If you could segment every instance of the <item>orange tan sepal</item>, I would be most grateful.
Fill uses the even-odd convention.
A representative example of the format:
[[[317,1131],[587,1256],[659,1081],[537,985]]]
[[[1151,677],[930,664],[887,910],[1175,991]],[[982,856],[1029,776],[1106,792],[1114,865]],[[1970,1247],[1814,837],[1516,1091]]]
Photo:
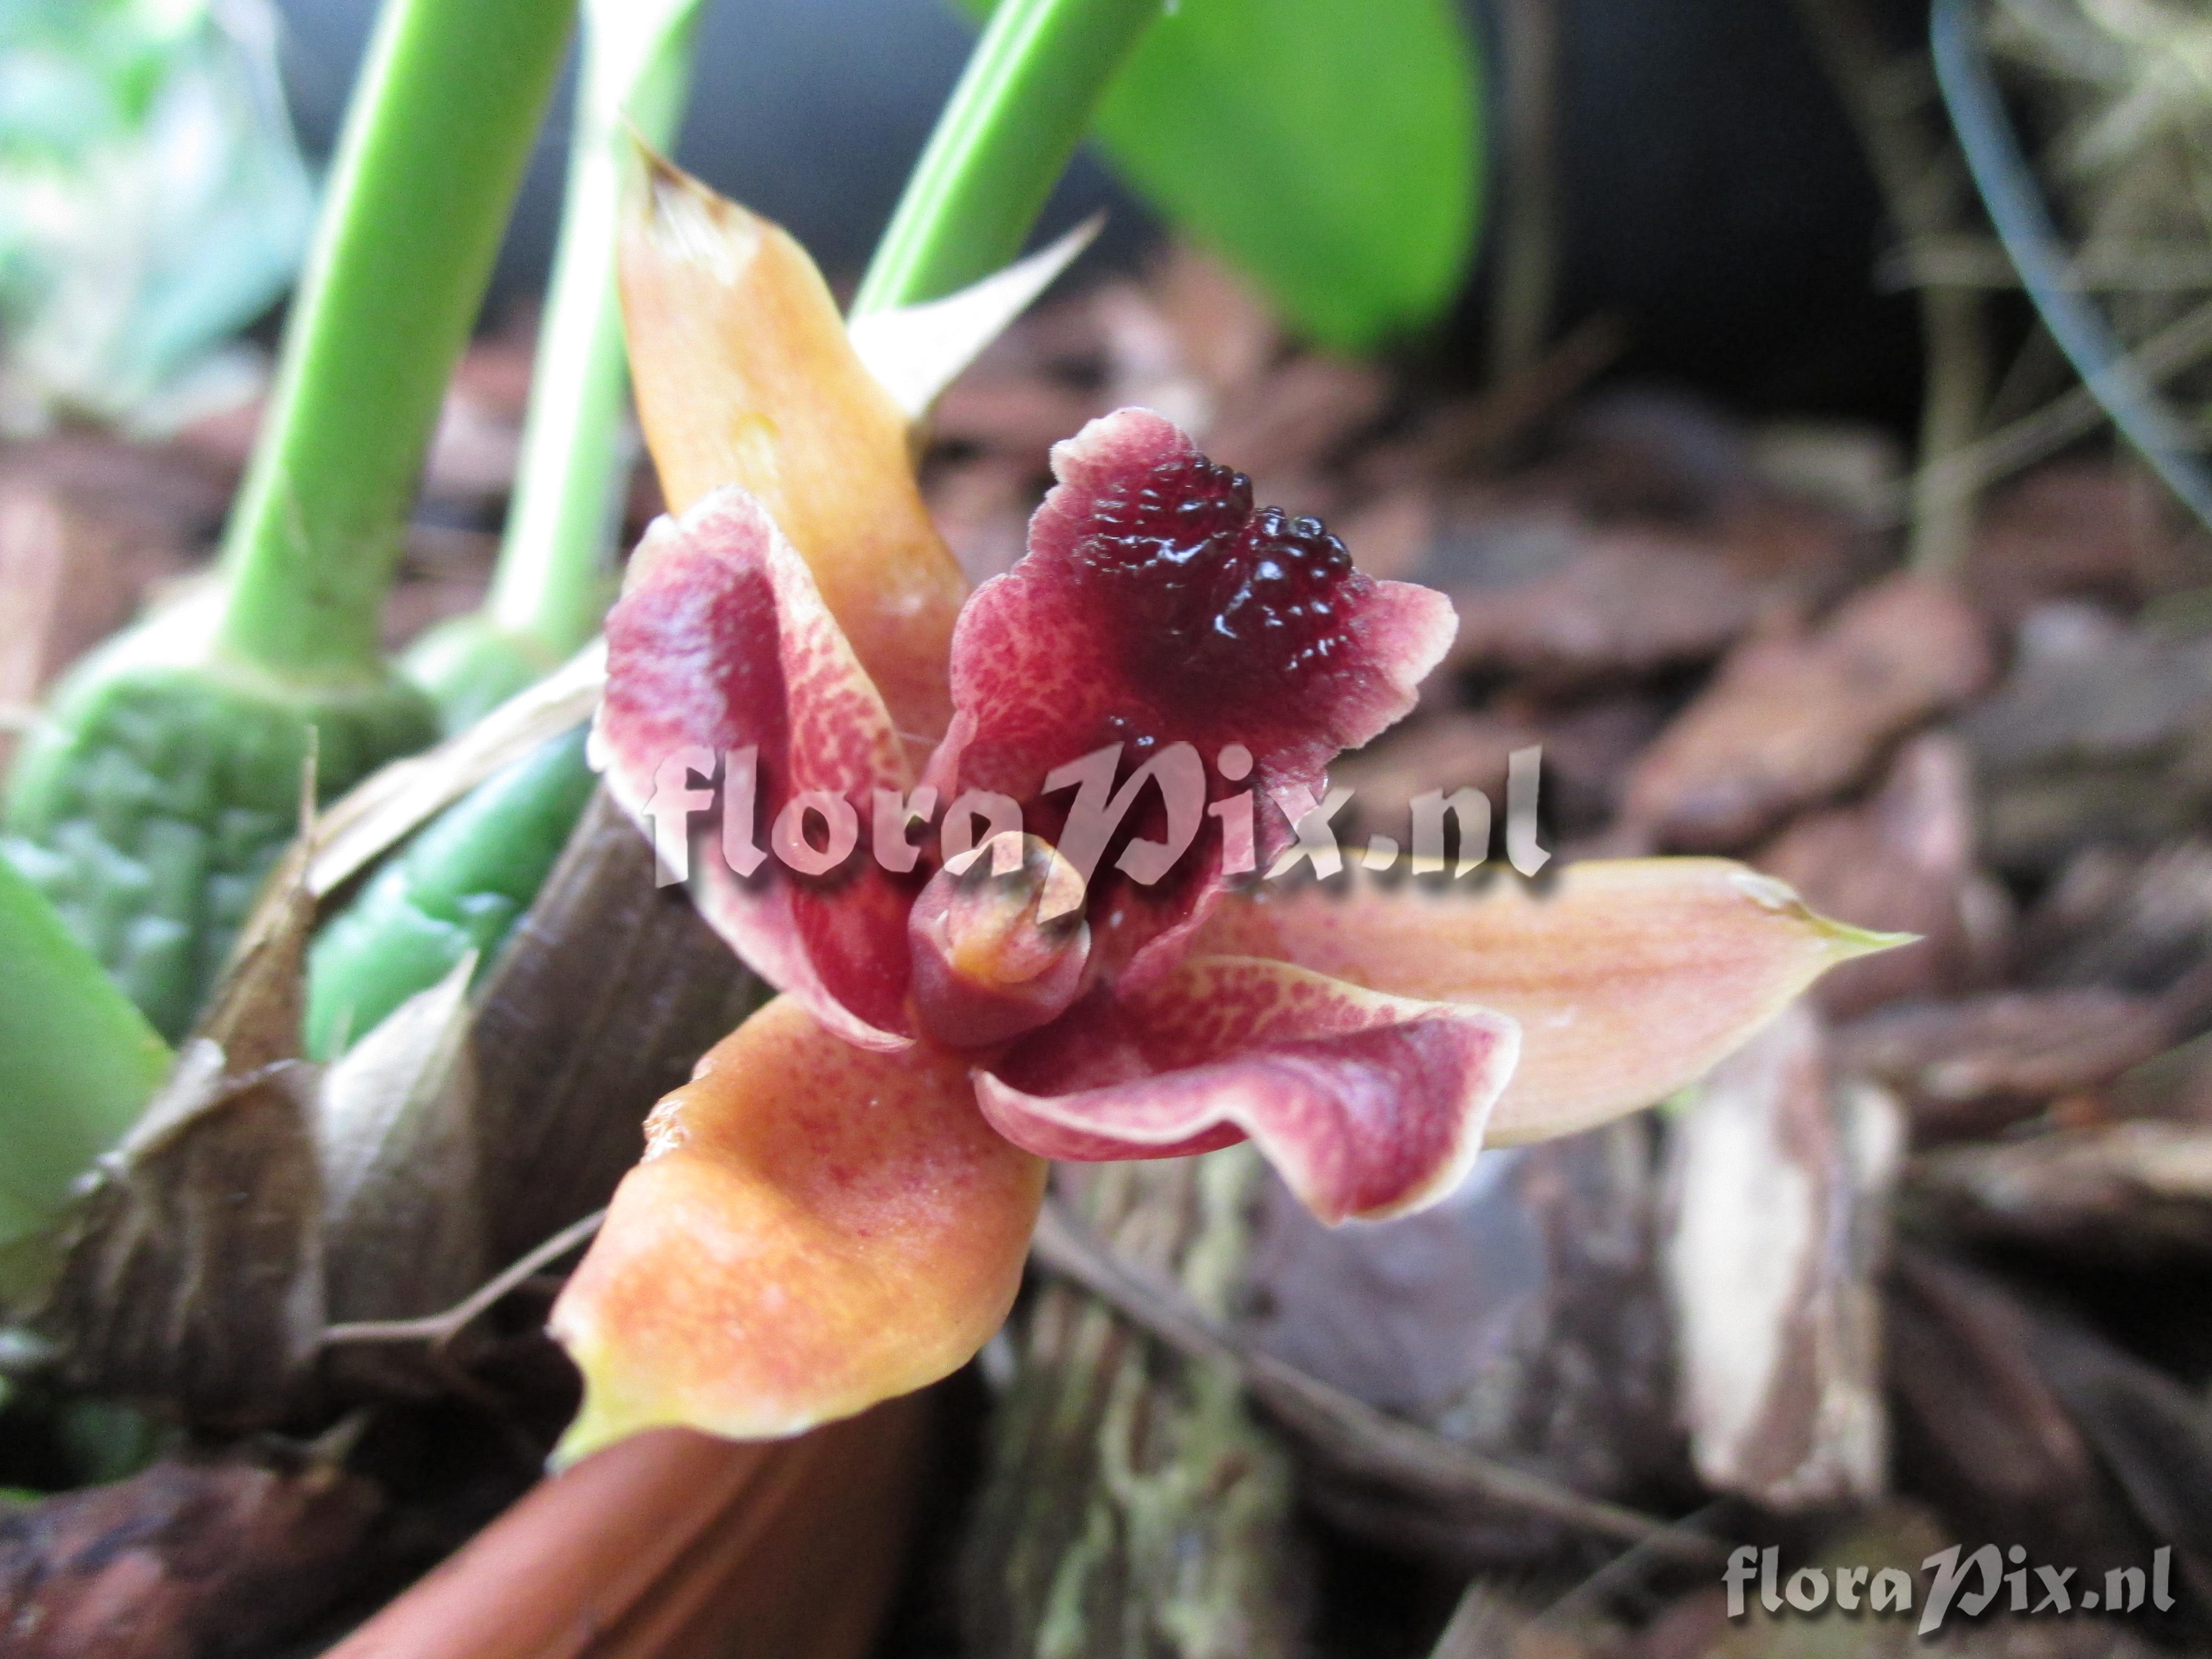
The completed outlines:
[[[1662,1100],[1731,1052],[1828,969],[1845,960],[1909,942],[1910,935],[1872,933],[1817,915],[1785,884],[1729,860],[1663,858],[1580,862],[1536,884],[1500,872],[1480,892],[1417,882],[1387,886],[1365,878],[1225,902],[1201,933],[1196,951],[1263,955],[1399,996],[1480,1006],[1513,1017],[1522,1030],[1519,1064],[1489,1116],[1486,1140],[1498,1146],[1567,1134]]]
[[[556,1303],[549,1325],[586,1376],[585,1402],[557,1454],[565,1462],[647,1427],[681,1424],[732,1439],[783,1437],[930,1383],[963,1364],[1000,1326],[1013,1300],[1043,1189],[1046,1164],[1001,1139],[979,1115],[965,1060],[925,1043],[893,1056],[856,1048],[830,1033],[788,997],[769,1003],[707,1055],[693,1081],[660,1103],[648,1121],[645,1160],[624,1179],[594,1244]]]
[[[670,507],[678,515],[718,487],[737,484],[758,499],[810,566],[823,599],[904,732],[926,744],[941,736],[951,714],[946,675],[952,624],[966,591],[959,568],[928,517],[913,469],[908,418],[855,353],[831,295],[809,256],[782,228],[728,200],[640,146],[643,177],[625,212],[618,258],[626,335],[641,422]]]

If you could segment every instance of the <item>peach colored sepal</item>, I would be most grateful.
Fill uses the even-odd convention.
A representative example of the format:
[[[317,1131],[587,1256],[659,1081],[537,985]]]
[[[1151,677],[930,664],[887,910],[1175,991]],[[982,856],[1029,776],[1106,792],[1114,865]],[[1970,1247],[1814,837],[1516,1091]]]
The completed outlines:
[[[914,471],[907,417],[854,352],[832,297],[809,256],[780,228],[721,197],[656,156],[641,151],[642,173],[624,217],[619,264],[628,346],[641,424],[672,511],[680,513],[717,487],[737,484],[757,497],[811,567],[823,598],[903,732],[926,744],[943,732],[951,711],[945,679],[953,620],[965,592],[964,579],[927,514]]]
[[[931,1409],[927,1398],[913,1396],[788,1442],[732,1443],[672,1429],[635,1437],[540,1483],[463,1548],[329,1652],[328,1659],[681,1659],[729,1652],[774,1654],[780,1659],[857,1659],[870,1649],[902,1563]]]
[[[710,1052],[692,1083],[668,1096],[648,1120],[646,1158],[623,1181],[593,1246],[556,1303],[549,1325],[586,1376],[586,1401],[559,1454],[571,1459],[641,1429],[678,1423],[737,1439],[789,1435],[933,1382],[966,1362],[1001,1323],[1015,1294],[1043,1188],[1044,1163],[1000,1138],[978,1113],[965,1060],[924,1042],[896,1056],[854,1048],[829,1032],[791,998],[777,998]]]
[[[1352,879],[1342,892],[1315,886],[1226,902],[1201,932],[1198,951],[1268,956],[1398,996],[1477,1005],[1510,1016],[1521,1027],[1519,1065],[1491,1111],[1486,1139],[1496,1146],[1565,1134],[1657,1102],[1698,1077],[1765,1023],[1829,967],[1905,941],[1905,935],[1872,933],[1816,915],[1786,885],[1730,860],[1711,859],[1593,860],[1568,866],[1556,879],[1529,884],[1501,872],[1482,890]]]

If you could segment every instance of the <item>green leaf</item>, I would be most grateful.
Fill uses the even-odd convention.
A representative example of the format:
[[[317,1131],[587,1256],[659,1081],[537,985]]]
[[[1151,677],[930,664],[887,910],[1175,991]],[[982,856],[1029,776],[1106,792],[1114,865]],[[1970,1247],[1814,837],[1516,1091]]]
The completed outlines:
[[[1473,251],[1481,209],[1480,81],[1475,49],[1452,0],[1182,0],[1139,44],[1105,98],[1095,129],[1115,168],[1182,228],[1243,269],[1301,330],[1325,345],[1356,349],[1437,319],[1454,298]],[[971,15],[988,15],[991,0],[961,0]]]
[[[79,1176],[131,1127],[168,1069],[170,1051],[4,853],[0,853],[0,963],[5,963],[6,990],[0,996],[0,1244],[33,1231],[60,1212]]]

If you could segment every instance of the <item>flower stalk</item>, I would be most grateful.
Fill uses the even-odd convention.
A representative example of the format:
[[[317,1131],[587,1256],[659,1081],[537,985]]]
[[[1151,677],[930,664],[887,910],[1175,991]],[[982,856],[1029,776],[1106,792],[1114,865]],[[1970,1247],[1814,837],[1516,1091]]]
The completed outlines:
[[[855,317],[939,298],[983,277],[1013,259],[1081,139],[1109,82],[1163,9],[1162,0],[1003,0],[993,14],[878,246],[851,309]]]
[[[287,331],[276,386],[231,520],[215,587],[112,640],[67,680],[10,780],[6,848],[162,1034],[181,1037],[222,970],[236,931],[263,878],[296,825],[302,770],[312,757],[318,793],[326,798],[435,735],[434,710],[385,660],[378,646],[381,614],[442,392],[475,319],[501,234],[565,47],[574,0],[389,0],[377,28],[343,137],[325,209]]]
[[[586,0],[583,49],[560,233],[532,374],[532,390],[506,529],[489,593],[482,610],[433,630],[409,653],[407,668],[438,702],[447,730],[459,730],[567,659],[596,631],[610,598],[610,558],[634,444],[624,430],[626,367],[615,255],[630,136],[657,149],[669,149],[680,124],[689,88],[699,0]]]
[[[378,623],[446,386],[475,321],[499,241],[566,46],[574,0],[393,0],[382,13],[342,137],[323,221],[290,323],[270,412],[230,521],[222,556],[227,590],[219,637],[231,655],[268,672],[308,680],[382,672]]]

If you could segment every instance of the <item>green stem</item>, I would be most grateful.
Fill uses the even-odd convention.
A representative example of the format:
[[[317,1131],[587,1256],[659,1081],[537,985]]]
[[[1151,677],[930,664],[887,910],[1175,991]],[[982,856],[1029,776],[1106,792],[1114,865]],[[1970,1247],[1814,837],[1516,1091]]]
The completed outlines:
[[[78,945],[53,908],[5,856],[0,856],[0,963],[6,963],[7,989],[0,997],[0,1245],[43,1224],[60,1210],[79,1175],[129,1129],[168,1068],[170,1051],[89,952]]]
[[[605,608],[605,554],[611,540],[626,452],[621,431],[626,368],[614,250],[622,197],[624,123],[655,149],[671,146],[688,91],[697,1],[586,0],[583,58],[559,243],[540,337],[513,504],[486,610],[495,628],[527,636],[559,660],[580,647],[596,629]]]
[[[232,655],[280,676],[329,683],[377,674],[379,617],[445,387],[474,321],[505,222],[564,52],[575,0],[386,0],[341,140],[325,212],[289,324],[277,386],[229,527],[222,557],[228,588],[221,637]]]
[[[890,223],[853,305],[854,316],[939,298],[989,274],[1014,258],[1088,126],[1093,110],[1116,71],[1163,8],[1163,0],[1000,0]]]

